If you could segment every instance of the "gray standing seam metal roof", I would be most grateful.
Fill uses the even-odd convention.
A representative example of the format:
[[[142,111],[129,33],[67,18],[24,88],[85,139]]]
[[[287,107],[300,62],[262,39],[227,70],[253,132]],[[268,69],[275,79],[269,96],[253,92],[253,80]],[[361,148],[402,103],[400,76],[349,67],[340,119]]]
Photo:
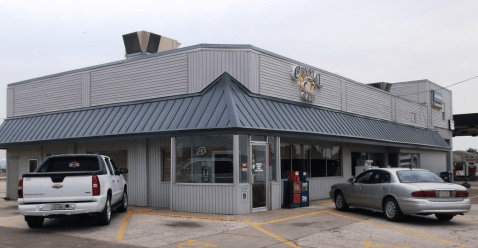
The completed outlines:
[[[0,127],[0,149],[18,145],[26,145],[40,142],[78,140],[83,138],[120,137],[137,134],[179,133],[188,131],[241,130],[269,131],[322,135],[380,141],[443,148],[450,148],[440,135],[435,131],[364,117],[296,102],[254,94],[227,73],[224,73],[199,93],[105,106],[19,118],[7,119]]]

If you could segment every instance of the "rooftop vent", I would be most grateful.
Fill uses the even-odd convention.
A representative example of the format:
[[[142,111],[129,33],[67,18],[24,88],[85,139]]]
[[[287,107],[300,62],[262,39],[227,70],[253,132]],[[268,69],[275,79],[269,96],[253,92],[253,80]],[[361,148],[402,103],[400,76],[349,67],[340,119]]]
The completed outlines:
[[[383,82],[379,82],[377,83],[373,83],[369,84],[370,86],[383,90],[387,92],[390,92],[390,90],[392,86],[392,84],[390,83]]]
[[[141,31],[123,35],[123,39],[125,47],[126,53],[125,57],[128,58],[134,57],[140,55],[150,54],[178,48],[182,44],[177,41],[172,39],[152,33],[145,31]]]

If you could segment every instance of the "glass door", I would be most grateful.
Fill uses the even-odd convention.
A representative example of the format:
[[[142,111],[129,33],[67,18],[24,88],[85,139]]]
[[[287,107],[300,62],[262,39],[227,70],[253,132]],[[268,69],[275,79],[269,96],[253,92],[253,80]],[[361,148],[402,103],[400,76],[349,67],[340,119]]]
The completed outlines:
[[[253,180],[252,183],[252,204],[253,210],[266,210],[267,208],[267,165],[268,161],[267,150],[267,143],[259,144],[254,144],[253,142],[251,151],[252,153],[251,159],[252,158],[251,168]]]

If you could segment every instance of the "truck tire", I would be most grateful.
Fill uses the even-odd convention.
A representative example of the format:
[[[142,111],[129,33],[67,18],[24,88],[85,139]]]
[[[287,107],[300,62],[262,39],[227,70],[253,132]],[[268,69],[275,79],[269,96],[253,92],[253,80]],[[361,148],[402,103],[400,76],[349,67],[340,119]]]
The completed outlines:
[[[32,216],[25,216],[25,220],[30,228],[38,228],[42,227],[42,226],[44,222],[44,217]]]
[[[108,197],[105,206],[103,210],[103,211],[98,214],[98,221],[100,225],[109,225],[111,218],[111,200],[109,196]]]
[[[127,211],[128,201],[127,193],[125,190],[123,193],[123,197],[121,201],[121,207],[120,205],[117,209],[118,212],[125,212]]]

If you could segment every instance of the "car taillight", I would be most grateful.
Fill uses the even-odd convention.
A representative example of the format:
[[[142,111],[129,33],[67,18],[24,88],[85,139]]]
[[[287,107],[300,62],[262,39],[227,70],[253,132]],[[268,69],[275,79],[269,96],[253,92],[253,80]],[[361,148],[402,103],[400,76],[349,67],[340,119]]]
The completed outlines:
[[[411,196],[412,195],[414,197],[436,197],[436,195],[435,191],[415,191],[417,192],[412,192]]]
[[[18,198],[23,198],[23,178],[21,178],[18,183],[18,189],[17,194],[18,192]]]
[[[470,194],[466,191],[456,191],[456,197],[468,197],[469,195]]]
[[[97,196],[100,195],[100,184],[99,180],[97,176],[93,176],[92,179],[92,188],[93,196]]]

